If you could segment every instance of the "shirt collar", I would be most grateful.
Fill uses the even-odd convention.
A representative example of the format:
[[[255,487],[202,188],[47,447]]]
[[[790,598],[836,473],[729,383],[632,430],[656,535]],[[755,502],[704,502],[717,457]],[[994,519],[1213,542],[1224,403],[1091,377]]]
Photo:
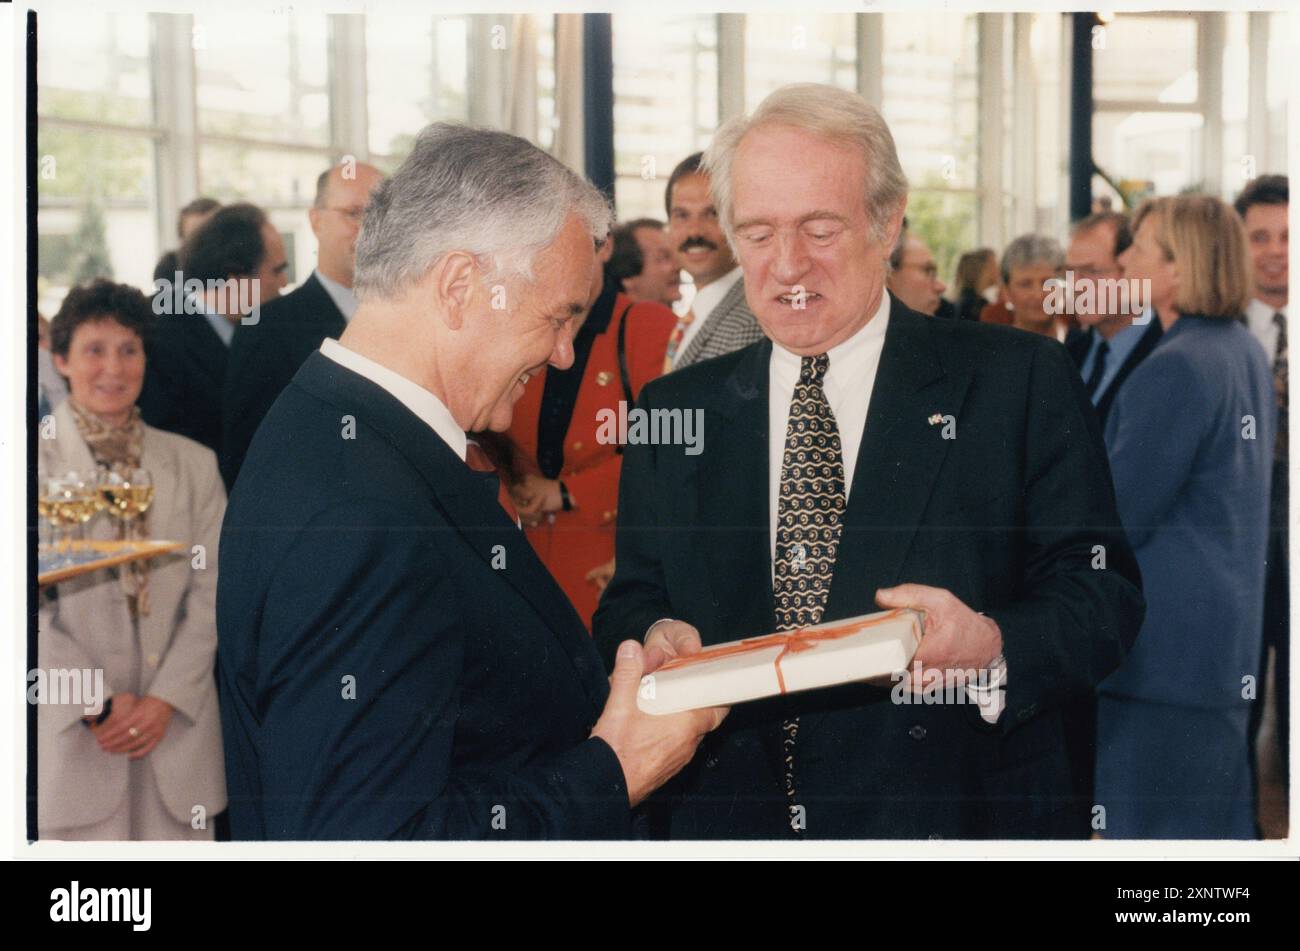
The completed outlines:
[[[706,320],[716,307],[741,278],[742,274],[741,266],[737,265],[733,270],[697,291],[690,308],[696,320]]]
[[[329,295],[344,317],[345,323],[350,321],[357,307],[358,303],[353,290],[327,277],[317,269],[312,272],[319,282]]]
[[[890,294],[882,290],[881,301],[875,313],[870,320],[851,337],[828,351],[829,363],[828,374],[833,373],[837,366],[844,367],[856,363],[858,357],[869,354],[880,345],[886,331],[891,309]],[[773,340],[772,359],[779,366],[791,366],[798,370],[803,358]]]
[[[333,338],[326,338],[319,347],[322,354],[383,388],[429,426],[462,460],[466,460],[466,435],[443,402],[431,392],[392,370],[348,348]]]
[[[1252,330],[1258,330],[1273,324],[1274,314],[1279,312],[1286,316],[1288,307],[1274,308],[1257,298],[1252,298],[1246,308],[1247,322]]]

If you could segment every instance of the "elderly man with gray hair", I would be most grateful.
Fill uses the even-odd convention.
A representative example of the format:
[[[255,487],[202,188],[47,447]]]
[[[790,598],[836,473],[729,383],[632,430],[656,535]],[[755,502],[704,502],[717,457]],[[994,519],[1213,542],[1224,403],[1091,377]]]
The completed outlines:
[[[1144,614],[1138,572],[1119,522],[1102,437],[1078,375],[1060,345],[1006,328],[926,318],[886,291],[886,263],[901,226],[907,190],[890,131],[878,112],[853,92],[800,84],[774,91],[752,115],[733,119],[719,131],[705,158],[721,222],[743,268],[745,293],[767,339],[647,383],[639,403],[644,409],[701,408],[709,440],[698,457],[650,445],[628,445],[622,470],[615,574],[594,620],[595,636],[612,664],[623,636],[642,636],[652,660],[696,654],[703,646],[896,608],[923,610],[925,632],[910,668],[891,684],[857,683],[760,700],[736,708],[662,799],[668,835],[677,838],[1085,838],[1095,814],[1074,794],[1061,710],[1120,665]]]
[[[701,739],[726,713],[715,709],[655,718],[638,712],[635,698],[646,658],[636,640],[622,646],[609,682],[584,626],[527,542],[485,453],[466,433],[505,430],[529,377],[549,365],[565,370],[573,361],[571,320],[586,308],[596,246],[608,236],[610,210],[597,190],[530,143],[500,132],[437,123],[424,129],[399,171],[374,192],[357,243],[355,285],[359,306],[339,340],[328,339],[303,364],[254,437],[226,513],[218,594],[220,681],[232,833],[238,839],[628,838],[633,808],[689,761]]]

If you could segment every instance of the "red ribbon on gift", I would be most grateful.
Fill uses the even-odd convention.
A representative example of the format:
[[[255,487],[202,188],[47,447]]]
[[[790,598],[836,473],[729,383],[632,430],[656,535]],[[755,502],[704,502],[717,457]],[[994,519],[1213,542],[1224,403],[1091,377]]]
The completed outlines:
[[[801,628],[788,632],[776,633],[754,638],[744,639],[738,642],[706,648],[696,654],[672,659],[663,664],[658,670],[666,671],[731,656],[746,654],[776,646],[783,647],[774,660],[780,694],[786,694],[786,688],[781,668],[781,661],[789,654],[814,649],[819,642],[839,639],[859,633],[868,628],[894,620],[911,609],[898,608],[867,621],[858,621],[848,624],[817,628]]]

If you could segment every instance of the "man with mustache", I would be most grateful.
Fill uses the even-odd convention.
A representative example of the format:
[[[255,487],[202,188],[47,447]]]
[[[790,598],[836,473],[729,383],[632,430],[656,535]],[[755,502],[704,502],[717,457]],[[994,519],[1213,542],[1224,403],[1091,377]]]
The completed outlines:
[[[695,153],[682,161],[671,174],[666,190],[667,230],[670,246],[676,249],[683,269],[693,278],[696,293],[689,309],[680,319],[668,345],[664,368],[666,372],[740,349],[763,338],[762,330],[746,302],[743,278],[722,230],[710,191],[709,177],[701,168],[702,153]]]

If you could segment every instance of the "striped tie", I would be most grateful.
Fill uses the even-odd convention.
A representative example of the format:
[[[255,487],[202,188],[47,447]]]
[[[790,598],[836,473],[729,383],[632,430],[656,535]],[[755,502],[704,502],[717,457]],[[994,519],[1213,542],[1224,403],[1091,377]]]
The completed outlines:
[[[833,413],[822,386],[829,364],[829,356],[804,356],[791,403],[780,480],[774,582],[774,599],[779,631],[790,631],[818,623],[828,598],[846,501],[845,480],[840,438]],[[795,778],[794,752],[799,726],[798,716],[783,721],[784,784],[793,829],[804,831],[794,818],[799,815]]]

